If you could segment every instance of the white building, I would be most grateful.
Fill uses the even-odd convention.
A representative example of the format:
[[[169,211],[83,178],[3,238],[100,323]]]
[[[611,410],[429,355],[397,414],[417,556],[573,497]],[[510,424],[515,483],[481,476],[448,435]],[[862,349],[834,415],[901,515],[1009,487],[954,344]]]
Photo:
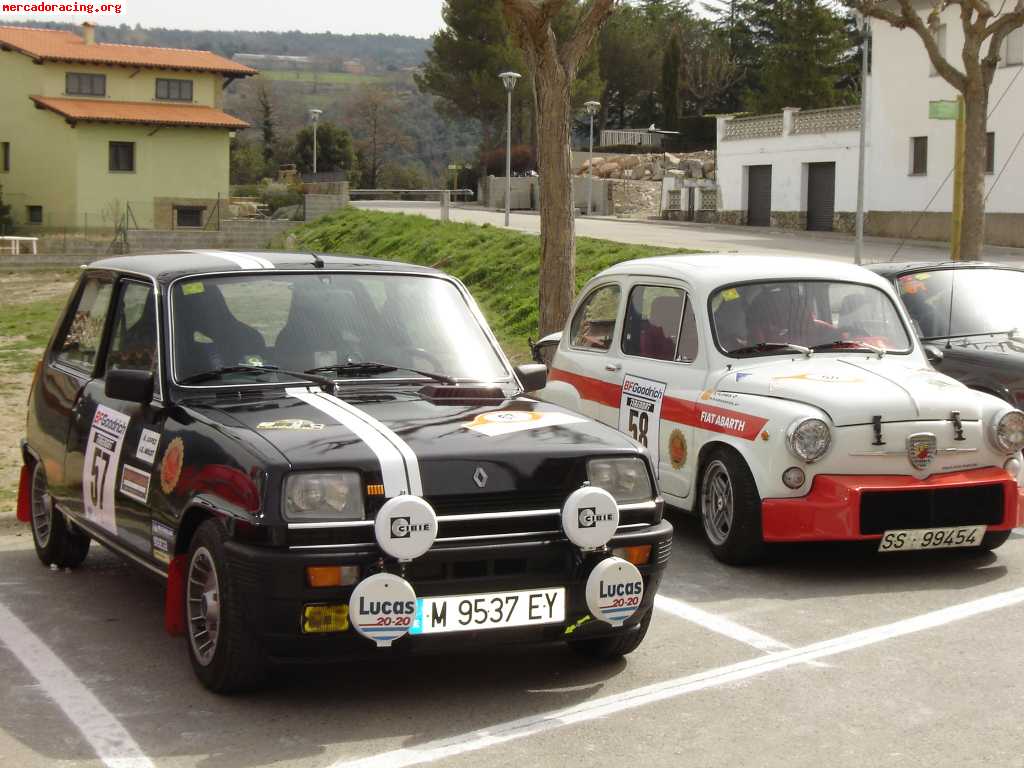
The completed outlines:
[[[955,121],[929,119],[929,101],[956,99],[955,89],[933,71],[922,42],[912,30],[899,30],[879,20],[870,20],[873,39],[872,68],[868,81],[865,224],[867,234],[937,240],[948,240],[953,188],[952,175]],[[787,109],[781,114],[718,120],[718,218],[721,222],[852,231],[856,207],[860,107],[806,111]],[[1007,39],[990,93],[989,161],[986,240],[993,244],[1024,246],[1024,145],[1015,151],[1024,129],[1024,30],[1018,29]],[[956,64],[964,41],[956,6],[946,9],[938,42]]]

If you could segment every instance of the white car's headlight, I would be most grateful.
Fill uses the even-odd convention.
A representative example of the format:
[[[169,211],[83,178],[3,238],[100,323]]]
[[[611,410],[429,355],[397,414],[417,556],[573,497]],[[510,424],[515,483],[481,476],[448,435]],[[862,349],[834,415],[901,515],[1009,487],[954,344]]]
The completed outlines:
[[[645,463],[640,457],[624,457],[620,458],[611,458],[593,459],[588,462],[588,479],[592,485],[608,491],[619,504],[649,501],[653,498],[653,491],[649,474]]]
[[[364,518],[364,511],[359,474],[355,472],[304,472],[291,475],[286,479],[284,497],[284,517],[291,522],[318,522],[360,520]]]
[[[790,450],[796,457],[808,463],[813,463],[823,457],[830,447],[831,439],[830,427],[822,419],[812,418],[804,418],[793,423],[787,432],[787,443]]]
[[[1006,453],[1015,453],[1024,447],[1024,413],[1018,410],[1013,409],[1002,412],[993,423],[991,433],[992,441],[997,449]]]

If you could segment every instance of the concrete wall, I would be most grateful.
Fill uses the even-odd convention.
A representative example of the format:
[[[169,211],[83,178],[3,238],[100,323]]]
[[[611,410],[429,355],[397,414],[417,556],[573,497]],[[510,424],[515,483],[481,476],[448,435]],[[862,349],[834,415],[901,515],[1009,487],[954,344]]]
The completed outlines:
[[[346,207],[349,203],[348,183],[343,183],[343,193],[339,195],[309,194],[305,195],[305,221],[311,221]]]
[[[272,220],[227,220],[222,222],[220,230],[197,230],[187,229],[165,230],[135,230],[129,232],[129,250],[133,253],[154,252],[193,249],[257,250],[269,248],[273,239],[296,227],[297,222]]]
[[[540,210],[540,177],[512,177],[511,182],[511,210]],[[488,176],[480,181],[478,199],[485,207],[495,210],[505,210],[506,182],[505,177]],[[611,193],[613,180],[593,178],[593,215],[610,215],[612,210]],[[572,176],[575,207],[581,211],[586,209],[588,196],[588,176]]]

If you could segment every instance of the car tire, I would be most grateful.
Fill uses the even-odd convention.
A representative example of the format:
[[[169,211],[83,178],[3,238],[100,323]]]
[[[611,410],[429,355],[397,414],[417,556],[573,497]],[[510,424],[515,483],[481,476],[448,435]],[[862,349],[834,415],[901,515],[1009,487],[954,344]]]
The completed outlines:
[[[261,643],[247,628],[239,592],[226,557],[224,543],[227,537],[223,524],[218,519],[208,519],[200,525],[190,543],[186,567],[184,604],[187,650],[196,675],[205,687],[214,692],[224,694],[252,690],[262,685],[266,677],[266,656]]]
[[[1012,532],[1013,531],[996,531],[985,534],[979,547],[980,551],[991,551],[997,549],[1007,542]]]
[[[603,637],[574,640],[570,640],[568,644],[571,649],[582,657],[596,661],[610,661],[619,659],[633,652],[642,642],[646,636],[654,611],[652,607],[638,625]]]
[[[719,448],[710,454],[701,467],[698,500],[700,517],[705,537],[714,556],[722,562],[732,565],[744,565],[756,563],[764,558],[766,547],[763,538],[761,502],[753,477],[745,461],[733,449]]]
[[[76,568],[86,559],[90,545],[90,538],[66,519],[64,515],[55,507],[50,496],[44,468],[42,462],[36,462],[33,471],[31,485],[31,525],[35,549],[38,557],[44,565],[62,568]]]

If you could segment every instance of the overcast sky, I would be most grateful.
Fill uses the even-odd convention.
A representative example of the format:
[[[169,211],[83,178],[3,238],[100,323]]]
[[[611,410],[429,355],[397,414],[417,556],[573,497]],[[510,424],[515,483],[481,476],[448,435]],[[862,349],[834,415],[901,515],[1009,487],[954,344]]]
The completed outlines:
[[[121,14],[96,15],[59,13],[41,14],[0,13],[0,21],[29,19],[78,23],[90,19],[99,24],[140,24],[146,27],[231,30],[235,29],[318,32],[330,32],[339,34],[372,33],[398,34],[428,37],[442,26],[441,13],[442,0],[290,0],[286,2],[279,0],[112,0],[122,3]],[[91,1],[97,5],[105,0],[79,0],[80,5]]]

